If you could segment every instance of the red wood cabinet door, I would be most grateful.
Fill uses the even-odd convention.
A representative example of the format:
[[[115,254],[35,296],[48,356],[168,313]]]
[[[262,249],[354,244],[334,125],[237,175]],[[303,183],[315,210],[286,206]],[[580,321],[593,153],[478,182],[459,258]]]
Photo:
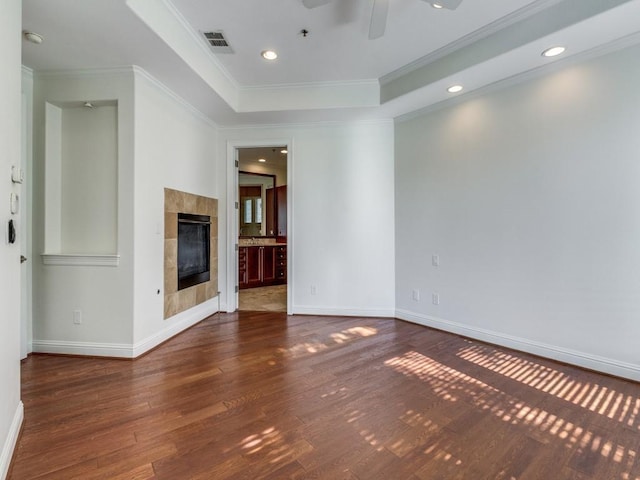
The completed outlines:
[[[247,287],[252,287],[260,285],[262,281],[261,276],[261,247],[255,246],[247,247],[247,258],[246,262],[247,266]]]
[[[247,265],[247,253],[248,247],[240,247],[239,250],[238,262],[239,268],[238,283],[239,289],[247,288],[248,284]]]
[[[275,236],[277,232],[276,229],[276,215],[275,192],[275,188],[267,188],[266,191],[266,204],[264,210],[264,216],[266,219],[266,236]]]
[[[269,246],[262,247],[262,278],[263,284],[268,285],[273,284],[276,278],[275,261],[276,257],[275,252],[275,247]]]
[[[287,186],[281,186],[276,188],[277,222],[277,237],[287,237]]]

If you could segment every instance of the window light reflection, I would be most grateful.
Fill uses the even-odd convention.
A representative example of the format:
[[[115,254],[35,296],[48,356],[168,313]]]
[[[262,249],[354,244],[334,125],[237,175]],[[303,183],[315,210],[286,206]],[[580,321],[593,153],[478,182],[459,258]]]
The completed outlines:
[[[476,405],[479,410],[486,411],[507,423],[533,428],[532,433],[534,437],[542,435],[541,441],[545,441],[544,435],[550,435],[564,441],[565,446],[587,456],[591,452],[625,466],[629,471],[637,466],[637,450],[618,441],[611,441],[591,430],[575,424],[558,414],[537,406],[528,404],[526,400],[506,393],[480,380],[441,363],[418,352],[410,351],[385,361],[385,365],[404,375],[416,378],[426,383],[437,396],[451,402],[460,400]],[[638,411],[639,399],[616,392],[601,386],[589,384],[587,390],[576,380],[544,366],[499,352],[504,360],[498,367],[488,362],[484,363],[504,372],[513,379],[533,385],[538,385],[538,389],[554,396],[569,395],[574,404],[583,406],[612,420],[635,426]],[[410,409],[406,414],[408,422],[421,422],[428,426],[428,418]],[[481,356],[474,350],[473,355],[478,364],[482,363]],[[509,360],[519,364],[515,369]],[[471,359],[468,351],[462,354]],[[619,478],[632,478],[626,474]]]

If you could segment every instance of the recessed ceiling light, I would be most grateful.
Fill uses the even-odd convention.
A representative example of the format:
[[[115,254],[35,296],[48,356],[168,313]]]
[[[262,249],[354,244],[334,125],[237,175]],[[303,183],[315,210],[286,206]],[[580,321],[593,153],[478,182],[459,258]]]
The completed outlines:
[[[263,163],[267,162],[266,161],[266,159],[262,158],[258,159],[258,162]]]
[[[437,9],[441,9],[444,7],[438,3],[432,2],[431,5],[433,8]]]
[[[266,50],[261,52],[261,56],[267,60],[275,60],[278,56],[276,52],[272,50]]]
[[[282,149],[280,152],[280,153],[285,154],[289,153],[288,152],[288,150],[286,149]]]
[[[547,57],[551,57],[559,55],[565,52],[566,48],[562,46],[556,46],[547,49],[542,52],[542,56]]]
[[[42,43],[43,42],[43,38],[41,35],[34,32],[26,31],[24,31],[23,34],[25,39],[30,42],[38,45]]]
[[[453,85],[449,87],[448,86],[447,91],[450,93],[457,93],[463,90],[463,86],[461,85]]]

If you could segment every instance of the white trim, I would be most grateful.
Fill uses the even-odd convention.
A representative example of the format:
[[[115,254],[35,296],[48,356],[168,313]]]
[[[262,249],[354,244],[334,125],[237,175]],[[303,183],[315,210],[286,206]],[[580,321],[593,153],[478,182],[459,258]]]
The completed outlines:
[[[373,309],[354,307],[335,307],[313,306],[305,306],[295,305],[293,308],[294,314],[309,315],[337,316],[362,317],[370,317],[395,318],[395,311],[391,308],[377,309]]]
[[[118,344],[83,342],[39,340],[33,340],[33,351],[39,353],[46,353],[91,356],[102,356],[132,359],[136,358],[210,316],[218,312],[217,303],[217,297],[216,297],[166,320],[167,326],[162,330],[134,344]]]
[[[152,349],[176,335],[218,312],[218,296],[213,298],[186,311],[178,314],[165,320],[168,324],[164,329],[134,344],[133,347],[132,357],[135,358],[143,354]]]
[[[102,266],[115,267],[119,266],[120,254],[110,254],[106,255],[102,254],[58,254],[42,253],[41,255],[43,264],[47,265],[64,266]]]
[[[494,82],[463,94],[455,96],[396,117],[394,122],[401,123],[421,117],[442,109],[447,108],[496,92],[545,76],[564,69],[570,66],[588,61],[635,45],[640,43],[640,32],[638,32],[585,51],[557,60]]]
[[[145,80],[150,85],[156,88],[193,115],[214,128],[219,128],[219,126],[210,118],[201,111],[173,91],[158,79],[154,77],[141,67],[133,65],[134,78],[138,77]]]
[[[80,69],[56,70],[37,70],[34,75],[38,78],[45,77],[54,77],[81,76],[92,77],[110,75],[120,76],[130,74],[134,72],[134,66],[130,65],[129,66],[111,67],[100,68]]]
[[[261,86],[243,87],[238,90],[238,106],[235,112],[289,111],[317,109],[338,108],[376,107],[380,105],[380,86],[378,80],[364,80],[360,81],[338,82],[318,82],[302,84],[280,84]]]
[[[84,342],[41,340],[34,339],[32,342],[33,353],[65,354],[68,355],[99,356],[126,358],[132,358],[133,349],[131,344],[117,344]]]
[[[240,91],[244,91],[257,90],[257,91],[270,90],[309,88],[329,88],[352,87],[356,86],[361,87],[370,87],[379,86],[379,82],[378,79],[355,79],[357,80],[334,81],[299,82],[297,83],[282,83],[262,85],[251,85],[239,87]]]
[[[34,72],[34,70],[24,65],[21,65],[22,74],[27,76],[30,77],[31,80],[33,80]]]
[[[237,215],[235,209],[235,203],[238,199],[238,184],[237,171],[235,167],[235,151],[241,148],[266,147],[274,147],[286,145],[288,150],[287,159],[287,270],[287,313],[291,315],[293,274],[293,220],[293,198],[289,190],[293,188],[293,173],[292,168],[293,160],[293,138],[287,139],[237,140],[226,140],[227,191],[227,293],[226,311],[232,314],[238,307],[238,293],[235,292],[235,288],[238,284],[238,256],[235,250],[235,244],[238,240],[238,234]]]
[[[207,46],[204,40],[198,33],[184,18],[177,8],[168,0],[153,1],[139,0],[126,0],[127,7],[170,48],[178,55],[191,70],[219,95],[221,99],[235,111],[237,111],[238,97],[238,85]]]
[[[433,52],[380,77],[379,81],[381,86],[391,83],[391,82],[411,73],[476,42],[530,17],[564,0],[539,0],[530,4],[492,22],[475,31],[456,40]]]
[[[210,49],[200,32],[193,28],[192,24],[186,19],[175,5],[169,0],[162,0],[165,4],[170,12],[184,29],[191,37],[202,51],[208,56],[210,60],[230,84],[237,88],[240,86],[223,64]]]
[[[472,338],[505,347],[525,352],[600,372],[637,381],[640,381],[640,364],[632,364],[614,359],[599,356],[554,345],[534,341],[494,331],[474,327],[440,318],[400,309],[396,311],[395,315],[398,319]]]
[[[33,340],[33,351],[39,353],[53,353],[65,355],[81,355],[99,357],[136,358],[208,317],[218,312],[218,301],[216,296],[208,301],[176,315],[166,320],[168,326],[156,333],[134,344],[116,343],[72,342],[49,340]]]
[[[326,127],[364,125],[382,125],[395,122],[393,118],[386,117],[380,118],[353,120],[339,120],[325,121],[305,122],[272,124],[251,124],[219,126],[219,130],[222,134],[227,131],[246,130],[301,129],[311,129],[319,127]]]
[[[16,446],[24,416],[24,406],[22,401],[19,402],[15,412],[6,438],[0,455],[0,479],[5,479],[8,473],[14,450]]]

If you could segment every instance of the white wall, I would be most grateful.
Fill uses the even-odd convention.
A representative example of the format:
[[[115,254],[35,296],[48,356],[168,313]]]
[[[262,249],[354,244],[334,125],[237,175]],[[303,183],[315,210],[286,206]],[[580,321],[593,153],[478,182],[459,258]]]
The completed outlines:
[[[216,167],[216,152],[217,132],[216,127],[195,110],[173,96],[151,77],[142,71],[137,69],[135,85],[135,273],[134,285],[135,305],[134,313],[135,321],[134,342],[138,351],[154,345],[180,330],[218,310],[218,298],[213,299],[167,320],[163,320],[164,278],[164,187],[209,197],[218,198]]]
[[[640,362],[637,340],[640,336],[640,167],[640,107],[637,87],[640,83],[639,46],[560,70],[545,77],[396,125],[396,304],[399,317],[640,380]],[[431,293],[440,293],[440,306],[432,304]],[[440,267],[432,267],[432,254],[440,255]],[[414,288],[420,291],[420,301],[411,300]]]
[[[134,142],[133,113],[133,69],[122,70],[35,75],[34,107],[33,236],[33,351],[88,354],[127,355],[133,340],[133,146]],[[120,256],[118,266],[74,265],[44,265],[41,255],[45,250],[45,195],[51,199],[51,184],[45,182],[46,158],[45,145],[45,105],[69,106],[81,104],[86,101],[117,103],[117,219],[117,252]],[[73,324],[74,310],[82,311],[82,325]],[[106,209],[106,222],[113,224],[113,208]],[[58,242],[59,250],[45,253],[86,253],[61,251],[63,246]],[[114,188],[113,178],[109,178],[109,188]],[[77,256],[82,261],[92,258]],[[57,244],[48,242],[47,248]]]
[[[164,281],[164,187],[216,198],[216,127],[139,68],[89,72],[76,72],[36,75],[35,87],[34,214],[34,257],[45,251],[45,238],[55,227],[46,230],[45,210],[51,211],[50,200],[60,201],[60,224],[57,228],[63,241],[65,236],[64,214],[85,215],[75,201],[65,203],[65,181],[75,182],[79,166],[68,169],[52,185],[45,180],[48,153],[45,134],[57,129],[62,132],[62,143],[56,165],[75,160],[105,139],[95,138],[90,142],[74,142],[69,149],[64,145],[65,139],[73,137],[74,125],[85,115],[116,113],[96,121],[99,125],[110,124],[108,131],[117,130],[117,169],[112,168],[112,151],[93,170],[98,181],[94,190],[103,194],[100,201],[91,211],[102,218],[102,222],[110,227],[104,232],[101,225],[80,225],[88,228],[73,251],[46,252],[59,255],[65,265],[44,264],[39,257],[34,261],[34,351],[134,357],[217,310],[217,298],[165,321],[163,317]],[[92,262],[92,254],[107,253],[114,240],[92,241],[90,236],[98,234],[106,237],[116,233],[118,261],[116,266],[72,265],[65,254],[74,254],[73,261]],[[45,108],[52,110],[62,106],[58,125],[48,129],[45,123]],[[72,110],[87,100],[104,105],[94,110]],[[73,324],[75,310],[82,311],[82,325]],[[50,192],[58,183],[62,186],[60,196]],[[61,250],[74,242],[58,242]],[[90,195],[78,186],[75,193]],[[48,249],[57,242],[47,242]],[[46,255],[47,262],[56,255]]]
[[[275,145],[277,141],[287,140],[289,151],[288,201],[290,206],[288,227],[289,285],[292,296],[292,313],[392,316],[394,306],[394,265],[393,126],[391,122],[335,124],[265,128],[220,130],[220,159],[226,158],[222,166],[226,176],[232,163],[226,156],[227,144],[250,146]],[[235,255],[231,253],[230,276],[236,277]],[[231,243],[236,232],[231,231],[225,238]],[[316,295],[311,294],[311,286],[316,286]],[[225,244],[221,249],[228,254]],[[231,228],[227,221],[224,228]]]
[[[63,252],[97,254],[112,254],[117,252],[117,182],[118,178],[117,163],[117,105],[97,105],[92,108],[80,106],[62,109],[61,182],[61,244]]]
[[[10,174],[12,165],[20,165],[21,159],[21,57],[21,4],[20,0],[6,0],[0,3],[0,89],[0,168],[0,198],[8,200],[0,205],[0,227],[2,231],[0,238],[0,302],[2,309],[0,321],[0,478],[5,478],[22,419],[22,406],[20,396],[20,240],[11,246],[7,242],[7,224],[10,219],[16,217],[10,214],[8,201],[11,192],[20,193],[20,189],[12,184]],[[18,237],[22,234],[18,230]]]

